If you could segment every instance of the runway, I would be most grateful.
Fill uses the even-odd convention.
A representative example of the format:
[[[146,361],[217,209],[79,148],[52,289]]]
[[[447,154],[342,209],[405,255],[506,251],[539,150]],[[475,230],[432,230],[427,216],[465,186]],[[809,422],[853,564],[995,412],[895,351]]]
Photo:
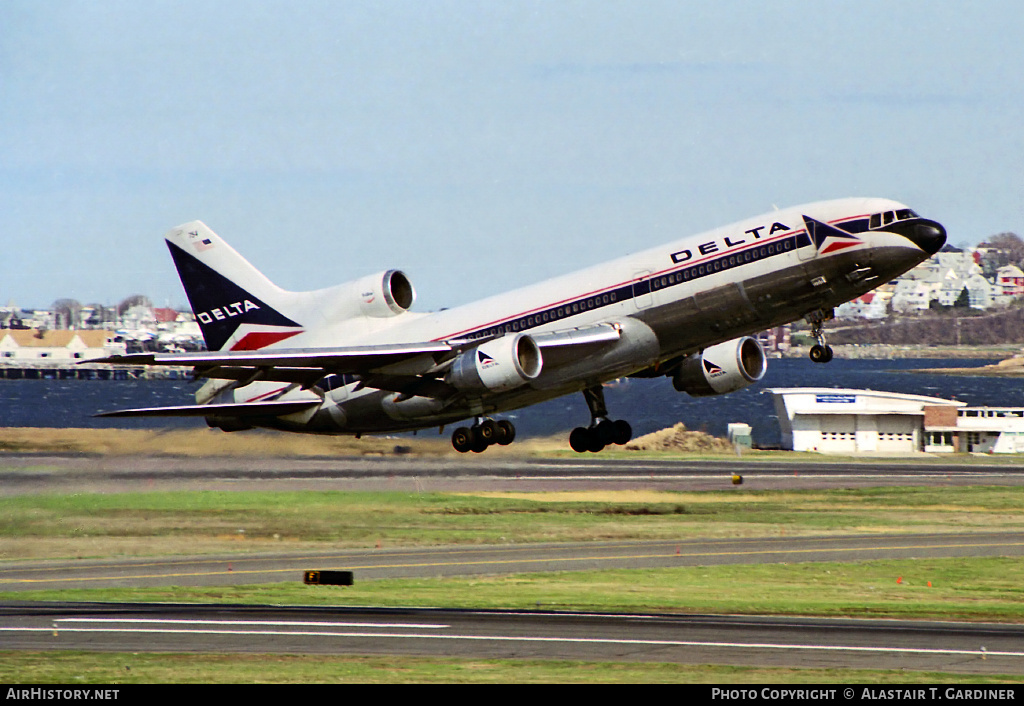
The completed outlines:
[[[0,457],[0,495],[14,495],[47,492],[110,492],[175,490],[289,490],[316,489],[433,492],[487,490],[545,490],[637,488],[685,491],[732,489],[732,475],[742,475],[744,488],[761,490],[843,488],[912,485],[1024,485],[1024,465],[989,463],[963,464],[905,459],[875,459],[865,462],[814,457],[813,461],[729,458],[720,460],[611,460],[590,454],[572,458],[538,459],[503,455],[412,457],[407,455],[331,458],[284,458],[124,456],[91,456],[76,454],[6,454]]]
[[[953,672],[965,674],[1018,674],[1024,657],[1024,627],[959,623],[664,615],[578,614],[536,611],[466,611],[415,609],[365,609],[113,604],[0,605],[0,637],[7,649],[174,652],[325,654],[379,654],[438,655],[469,658],[564,659],[663,662],[685,664],[724,664],[805,668],[892,669]]]

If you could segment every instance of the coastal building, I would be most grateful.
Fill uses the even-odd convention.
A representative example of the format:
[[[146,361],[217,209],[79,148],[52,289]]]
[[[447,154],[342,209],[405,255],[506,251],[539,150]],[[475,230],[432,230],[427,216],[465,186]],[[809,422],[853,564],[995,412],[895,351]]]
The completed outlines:
[[[956,416],[933,416],[930,425],[926,424],[924,450],[928,452],[1007,453],[1024,453],[1024,408],[963,407],[956,410]]]
[[[822,453],[906,453],[922,451],[930,453],[1024,453],[1024,408],[971,407],[964,402],[924,396],[868,390],[821,388],[774,388],[766,391],[771,394],[781,429],[783,448],[798,451],[814,451]]]
[[[886,452],[906,453],[921,450],[924,442],[924,420],[926,408],[948,406],[954,410],[966,403],[921,396],[866,390],[819,388],[775,388],[767,391],[772,395],[781,430],[783,448],[799,451],[815,451],[827,453]]]
[[[124,345],[115,342],[113,332],[101,330],[63,330],[51,331],[39,329],[8,329],[0,331],[0,362],[11,363],[30,361],[36,362],[53,361],[78,361],[100,358],[119,353],[124,353]]]

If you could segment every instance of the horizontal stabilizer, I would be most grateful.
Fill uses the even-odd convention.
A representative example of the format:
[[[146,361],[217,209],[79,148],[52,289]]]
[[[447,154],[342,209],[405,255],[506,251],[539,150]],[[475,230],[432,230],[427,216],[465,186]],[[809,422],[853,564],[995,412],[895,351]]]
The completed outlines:
[[[222,416],[243,418],[248,417],[258,417],[281,416],[305,411],[322,403],[318,400],[302,400],[300,401],[279,401],[176,406],[168,407],[128,409],[99,413],[93,416],[100,417],[158,417],[165,416],[188,417]]]

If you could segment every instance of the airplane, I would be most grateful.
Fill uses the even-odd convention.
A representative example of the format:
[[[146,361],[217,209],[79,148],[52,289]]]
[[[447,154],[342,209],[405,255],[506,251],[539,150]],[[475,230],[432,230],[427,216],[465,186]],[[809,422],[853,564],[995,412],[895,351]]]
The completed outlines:
[[[675,388],[695,397],[730,393],[763,379],[767,359],[753,333],[804,318],[816,340],[809,357],[818,364],[833,359],[823,330],[835,307],[895,278],[939,251],[947,238],[944,226],[893,200],[849,197],[783,209],[473,303],[430,313],[412,312],[416,292],[408,275],[394,268],[322,290],[291,292],[276,286],[200,220],[171,229],[164,237],[209,350],[196,353],[145,353],[110,356],[100,363],[188,366],[204,381],[193,405],[108,411],[97,416],[197,416],[223,431],[268,428],[296,432],[355,435],[410,431],[473,421],[455,428],[450,439],[456,451],[481,453],[493,444],[506,445],[515,440],[515,425],[497,415],[568,394],[583,392],[591,420],[571,431],[569,446],[580,454],[627,443],[633,435],[629,422],[610,418],[601,386],[620,377],[671,377]]]

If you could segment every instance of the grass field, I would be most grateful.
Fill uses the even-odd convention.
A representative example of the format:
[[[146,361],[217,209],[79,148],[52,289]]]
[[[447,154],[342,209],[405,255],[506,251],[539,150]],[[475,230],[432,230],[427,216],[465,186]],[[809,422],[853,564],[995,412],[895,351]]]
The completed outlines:
[[[1019,677],[1012,675],[972,675],[967,680],[956,674],[897,670],[791,669],[629,662],[590,662],[563,660],[497,660],[386,656],[278,655],[217,654],[211,655],[116,653],[109,654],[74,652],[17,652],[0,650],[0,682],[11,684],[58,684],[70,686],[92,684],[322,684],[428,684],[435,683],[520,684],[755,684],[964,684],[1019,684]]]
[[[218,603],[277,605],[427,607],[528,610],[533,609],[574,611],[777,615],[941,620],[1024,623],[1024,564],[1018,558],[994,557],[745,565],[699,566],[637,570],[606,570],[360,581],[349,587],[304,585],[298,580],[270,584],[205,587],[183,586],[36,591],[0,593],[3,600],[71,600],[117,602]]]
[[[610,491],[574,493],[481,493],[477,494],[315,491],[272,492],[218,491],[0,496],[0,559],[125,556],[329,547],[421,546],[445,544],[488,544],[633,539],[669,539],[772,536],[810,534],[972,530],[1018,530],[1024,527],[1024,487],[882,487],[851,490],[662,492]]]

